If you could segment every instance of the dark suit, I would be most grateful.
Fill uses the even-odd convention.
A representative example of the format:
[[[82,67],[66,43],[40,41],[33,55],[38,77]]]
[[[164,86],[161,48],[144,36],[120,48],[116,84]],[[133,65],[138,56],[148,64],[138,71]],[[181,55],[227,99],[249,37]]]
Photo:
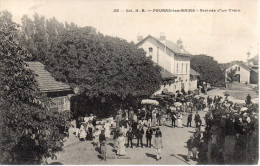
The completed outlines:
[[[171,116],[172,120],[172,128],[173,126],[176,127],[176,123],[175,123],[177,116],[176,118],[176,113],[174,112],[173,111]]]
[[[153,132],[152,129],[147,129],[146,131],[146,135],[147,143],[146,147],[149,147],[147,146],[151,147],[151,141]]]

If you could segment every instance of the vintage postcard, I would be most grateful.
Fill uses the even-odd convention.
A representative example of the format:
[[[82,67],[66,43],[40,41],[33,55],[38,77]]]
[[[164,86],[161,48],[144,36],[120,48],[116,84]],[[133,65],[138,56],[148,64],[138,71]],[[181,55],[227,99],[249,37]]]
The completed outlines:
[[[259,158],[259,35],[259,0],[253,0],[67,0],[0,0],[0,128],[0,164],[25,165],[40,164],[63,165],[207,165],[257,165]]]

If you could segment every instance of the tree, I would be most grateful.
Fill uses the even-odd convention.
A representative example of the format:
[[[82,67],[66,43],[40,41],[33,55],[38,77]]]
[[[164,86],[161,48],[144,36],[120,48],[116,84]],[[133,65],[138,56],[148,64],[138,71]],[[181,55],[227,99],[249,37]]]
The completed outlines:
[[[103,104],[112,103],[116,104],[139,98],[145,96],[149,96],[159,89],[161,80],[160,68],[154,65],[151,59],[146,57],[144,50],[137,48],[133,43],[129,43],[125,40],[118,38],[104,35],[95,31],[97,30],[92,27],[78,27],[73,23],[62,26],[57,21],[53,21],[52,25],[46,26],[46,34],[52,34],[52,42],[48,41],[48,51],[44,53],[45,55],[45,59],[35,56],[37,61],[39,61],[45,64],[47,70],[59,81],[65,82],[73,87],[78,87],[81,89],[81,93],[85,95],[86,100],[91,101],[89,104],[93,107],[93,105],[101,106],[103,101],[106,101]],[[23,30],[21,36],[28,36],[27,32]],[[59,28],[63,30],[54,30],[56,26],[65,28]],[[37,38],[33,35],[31,40],[36,40]],[[37,50],[41,50],[36,44],[35,49]],[[51,21],[52,20],[46,20],[46,25]],[[26,29],[26,24],[23,24],[23,29]],[[89,108],[97,110],[101,108]],[[35,34],[41,34],[36,31]],[[36,24],[34,19],[33,24]],[[59,33],[52,33],[56,31]]]
[[[201,74],[200,77],[200,79],[209,83],[216,86],[217,85],[223,85],[225,76],[220,67],[217,61],[214,60],[213,57],[212,57],[205,55],[195,55],[197,56],[192,56],[190,61],[191,63],[191,68],[192,68]]]
[[[20,47],[18,39],[18,25],[12,22],[12,15],[5,11],[0,13],[0,78],[1,76],[0,86],[0,163],[5,164],[40,164],[44,158],[55,157],[55,152],[62,150],[64,135],[62,130],[67,127],[70,116],[68,112],[59,113],[49,109],[49,99],[43,94],[39,90],[35,79],[35,75],[28,69],[26,67],[24,60],[27,52]]]
[[[235,81],[236,69],[231,68],[231,69],[227,71],[227,78],[226,76],[227,82],[228,80],[231,84],[231,87],[229,88],[232,88],[232,83]]]

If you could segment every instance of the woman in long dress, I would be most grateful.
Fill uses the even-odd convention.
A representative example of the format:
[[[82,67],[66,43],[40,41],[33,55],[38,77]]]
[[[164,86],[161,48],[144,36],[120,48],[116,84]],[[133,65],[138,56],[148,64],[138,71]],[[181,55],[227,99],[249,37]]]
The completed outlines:
[[[156,120],[157,110],[155,108],[152,112],[152,122],[151,126],[154,127],[152,126],[156,126],[157,118]]]
[[[88,139],[91,141],[93,140],[93,130],[94,128],[91,120],[90,120],[87,126],[88,133],[87,134]]]
[[[180,111],[177,118],[177,127],[182,128],[183,127],[182,124],[182,113]]]
[[[106,138],[110,138],[110,132],[111,134],[110,129],[110,124],[108,120],[107,120],[104,126],[105,132],[105,136]]]
[[[121,156],[125,156],[125,138],[121,132],[117,140],[118,144],[117,155]]]

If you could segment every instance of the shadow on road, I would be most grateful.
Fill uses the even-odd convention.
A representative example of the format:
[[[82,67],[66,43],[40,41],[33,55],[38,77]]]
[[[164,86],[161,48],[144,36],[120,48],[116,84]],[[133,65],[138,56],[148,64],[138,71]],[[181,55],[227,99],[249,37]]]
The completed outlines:
[[[178,154],[178,156],[177,156],[173,154],[169,155],[172,156],[187,164],[190,165],[191,165],[191,164],[187,162],[187,156],[186,155]],[[179,156],[180,156],[180,157],[179,158]]]
[[[165,124],[164,126],[172,128],[172,126],[170,125]]]
[[[98,158],[102,160],[103,160],[103,159],[102,155],[98,155]]]
[[[113,149],[112,152],[117,153],[117,150],[115,149]]]
[[[181,157],[186,161],[188,161],[187,155],[179,154],[177,155]]]
[[[101,151],[99,147],[95,147],[95,151],[98,151],[96,152],[101,153]]]
[[[111,145],[109,146],[114,147],[114,143],[108,143],[108,145]]]
[[[147,157],[149,157],[155,159],[156,159],[156,155],[148,153],[146,153]]]
[[[64,165],[62,163],[58,162],[53,162],[49,164],[47,165]]]

